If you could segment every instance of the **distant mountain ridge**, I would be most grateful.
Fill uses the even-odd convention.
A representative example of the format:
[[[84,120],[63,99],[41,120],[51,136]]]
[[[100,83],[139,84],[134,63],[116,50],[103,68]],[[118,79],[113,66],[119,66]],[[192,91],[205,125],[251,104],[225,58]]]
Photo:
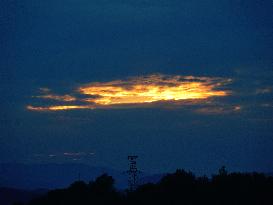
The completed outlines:
[[[120,171],[109,168],[101,167],[95,167],[84,164],[75,163],[53,164],[33,164],[11,163],[2,163],[0,166],[0,187],[7,187],[26,190],[43,189],[50,189],[63,188],[69,186],[73,182],[79,180],[79,179],[88,182],[94,180],[99,176],[105,173],[111,176],[115,179],[115,186],[119,189],[126,189],[128,182],[128,175],[124,171]],[[162,174],[150,175],[142,173],[139,177],[139,184],[148,183],[157,183],[164,175]]]
[[[30,190],[40,188],[47,189],[51,189],[67,187],[69,185],[73,182],[77,180],[89,181],[93,180],[98,176],[104,173],[106,173],[112,176],[116,179],[116,186],[122,188],[127,185],[127,176],[121,172],[108,168],[98,167],[94,167],[84,164],[24,164],[18,163],[14,164],[10,163],[2,163],[0,166],[0,187],[10,187],[14,188]]]
[[[48,190],[68,187],[72,183],[80,179],[86,182],[94,180],[99,176],[106,173],[114,178],[116,188],[121,190],[127,188],[128,180],[128,175],[124,172],[115,170],[110,168],[94,167],[84,164],[73,163],[65,164],[33,164],[11,163],[2,163],[0,166],[0,205],[10,205],[18,201],[23,202],[27,202],[36,197],[46,193]],[[152,183],[157,183],[164,176],[163,174],[149,175],[142,173],[139,179],[139,184]]]

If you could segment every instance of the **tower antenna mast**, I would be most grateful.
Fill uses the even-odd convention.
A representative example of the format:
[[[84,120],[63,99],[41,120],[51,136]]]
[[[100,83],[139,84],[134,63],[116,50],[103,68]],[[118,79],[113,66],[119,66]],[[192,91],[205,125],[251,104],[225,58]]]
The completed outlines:
[[[129,170],[127,172],[129,176],[128,181],[128,186],[130,191],[134,191],[137,187],[138,181],[138,174],[140,173],[138,169],[137,168],[136,163],[136,159],[139,157],[135,155],[130,155],[128,156],[129,166]]]

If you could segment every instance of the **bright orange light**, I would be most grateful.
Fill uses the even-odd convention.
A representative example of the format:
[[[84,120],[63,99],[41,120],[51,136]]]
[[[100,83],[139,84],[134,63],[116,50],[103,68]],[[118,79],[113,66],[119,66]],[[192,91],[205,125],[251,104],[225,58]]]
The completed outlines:
[[[158,74],[156,75],[142,76],[131,78],[124,80],[119,80],[107,82],[97,82],[84,85],[75,90],[83,96],[85,97],[77,98],[69,94],[65,95],[54,95],[49,93],[50,89],[43,95],[35,97],[46,99],[52,99],[63,102],[69,102],[74,101],[78,104],[87,103],[84,105],[58,105],[42,107],[27,106],[27,109],[35,111],[52,111],[76,109],[91,109],[103,107],[104,108],[108,107],[110,108],[119,105],[119,107],[131,105],[144,105],[148,103],[159,102],[187,101],[194,100],[194,101],[207,99],[213,97],[218,97],[230,95],[230,92],[226,90],[221,90],[219,89],[232,80],[228,79],[211,77],[177,76],[162,75]]]
[[[95,108],[91,106],[87,106],[71,105],[67,105],[63,106],[55,106],[43,107],[27,106],[27,109],[35,111],[53,111],[64,110],[79,109],[91,109]]]
[[[159,101],[183,100],[196,99],[205,99],[210,97],[221,96],[225,96],[229,93],[226,91],[215,90],[216,87],[220,86],[223,82],[219,84],[213,84],[213,78],[197,78],[190,76],[183,77],[181,76],[173,76],[153,75],[151,76],[147,76],[144,78],[133,78],[126,81],[115,81],[103,83],[93,83],[83,87],[79,87],[79,92],[86,95],[97,96],[96,98],[86,99],[86,101],[95,103],[99,105],[129,104],[147,103]]]

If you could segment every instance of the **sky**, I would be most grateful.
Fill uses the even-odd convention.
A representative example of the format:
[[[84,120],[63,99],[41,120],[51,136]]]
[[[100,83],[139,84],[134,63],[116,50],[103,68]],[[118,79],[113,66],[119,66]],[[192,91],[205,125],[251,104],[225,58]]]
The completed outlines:
[[[83,163],[95,166],[104,166],[122,170],[127,170],[127,155],[135,154],[139,156],[138,165],[142,171],[154,173],[171,171],[181,168],[204,174],[215,172],[224,164],[228,170],[273,172],[273,80],[273,2],[269,0],[178,0],[169,1],[157,0],[124,1],[96,0],[1,0],[0,5],[0,94],[0,162],[41,163]]]

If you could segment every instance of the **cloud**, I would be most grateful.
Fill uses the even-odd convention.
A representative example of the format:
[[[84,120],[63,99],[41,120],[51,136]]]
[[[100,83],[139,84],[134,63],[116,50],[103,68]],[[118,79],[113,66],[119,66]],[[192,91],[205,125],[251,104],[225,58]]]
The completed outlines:
[[[63,155],[65,156],[69,156],[73,157],[78,156],[83,156],[87,154],[83,152],[64,152]]]
[[[58,153],[54,153],[44,154],[46,153],[34,154],[34,156],[35,158],[41,160],[48,160],[46,159],[53,160],[57,159],[62,160],[73,160],[77,159],[78,160],[87,159],[91,157],[94,157],[95,153],[96,152],[85,152],[81,151],[77,152],[66,151],[68,152]]]
[[[141,76],[133,77],[122,80],[117,80],[106,82],[94,82],[82,85],[76,88],[77,95],[82,97],[75,97],[71,94],[61,95],[51,94],[49,89],[44,95],[35,96],[36,98],[40,98],[46,100],[54,100],[63,103],[59,105],[39,106],[28,105],[26,109],[34,111],[53,111],[79,109],[113,108],[144,107],[154,107],[168,105],[168,106],[173,105],[180,106],[184,104],[193,104],[216,97],[222,97],[230,95],[231,91],[224,89],[227,84],[231,83],[232,79],[213,77],[200,77],[190,76],[154,74],[154,75]],[[76,104],[65,104],[73,101]]]
[[[96,108],[94,106],[82,105],[59,105],[55,106],[41,107],[40,105],[40,107],[28,105],[27,108],[28,110],[37,111],[54,111],[65,110],[82,109],[92,109]]]
[[[265,94],[272,93],[272,88],[270,87],[266,87],[257,89],[256,90],[255,94]]]
[[[45,87],[42,87],[40,88],[39,89],[41,93],[46,93],[50,92],[50,89]]]
[[[79,88],[79,92],[86,95],[95,96],[99,96],[98,98],[92,99],[90,101],[100,105],[130,104],[147,103],[155,102],[160,101],[172,101],[194,99],[205,99],[210,97],[223,96],[228,95],[228,92],[223,90],[215,90],[216,87],[223,85],[226,81],[222,79],[204,77],[182,76],[149,75],[151,76],[131,78],[125,81],[115,81],[103,83],[93,83]]]
[[[211,115],[224,114],[237,113],[241,111],[242,110],[242,106],[238,105],[225,105],[219,106],[215,105],[213,106],[208,106],[196,109],[195,112],[199,114],[209,114]]]
[[[59,95],[48,94],[44,95],[34,96],[32,97],[47,99],[55,100],[60,101],[68,102],[72,101],[76,101],[76,98],[70,95]]]

